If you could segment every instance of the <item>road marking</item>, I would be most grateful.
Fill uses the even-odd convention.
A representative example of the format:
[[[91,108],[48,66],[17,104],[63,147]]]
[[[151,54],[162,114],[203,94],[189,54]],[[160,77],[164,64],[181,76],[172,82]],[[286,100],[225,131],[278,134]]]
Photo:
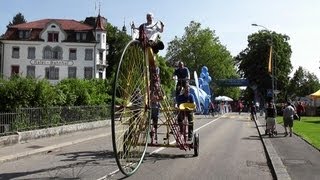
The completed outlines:
[[[196,132],[205,127],[218,120],[223,117],[225,116],[221,116],[209,122],[194,130]],[[119,172],[119,169],[117,169],[112,172],[98,179],[99,180],[103,180],[107,178],[107,177],[111,177],[112,176],[118,172]],[[168,147],[162,147],[160,148],[159,148],[151,152],[150,155],[157,153],[167,148]],[[175,140],[169,143],[170,144],[174,144],[176,141]]]

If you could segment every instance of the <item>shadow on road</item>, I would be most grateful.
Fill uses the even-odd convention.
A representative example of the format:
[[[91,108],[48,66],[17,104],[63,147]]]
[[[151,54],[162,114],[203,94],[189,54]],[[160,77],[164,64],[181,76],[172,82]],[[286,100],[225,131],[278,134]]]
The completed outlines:
[[[112,159],[114,159],[113,151],[84,151],[82,152],[76,152],[60,154],[55,155],[61,157],[65,157],[59,160],[61,161],[54,162],[50,162],[53,167],[40,169],[31,171],[22,170],[24,172],[4,173],[0,174],[0,179],[10,179],[26,177],[22,179],[80,179],[87,178],[88,173],[92,174],[99,169],[105,168],[107,166],[112,166],[116,167],[116,162]],[[56,159],[60,159],[57,156]],[[30,176],[31,178],[27,177],[26,176]]]

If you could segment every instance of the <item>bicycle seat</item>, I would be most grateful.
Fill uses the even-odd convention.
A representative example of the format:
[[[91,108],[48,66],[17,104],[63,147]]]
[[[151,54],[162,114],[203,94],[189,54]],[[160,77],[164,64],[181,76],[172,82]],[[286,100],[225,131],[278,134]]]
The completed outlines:
[[[179,105],[179,110],[183,110],[192,111],[196,109],[196,105],[193,103],[183,103]]]

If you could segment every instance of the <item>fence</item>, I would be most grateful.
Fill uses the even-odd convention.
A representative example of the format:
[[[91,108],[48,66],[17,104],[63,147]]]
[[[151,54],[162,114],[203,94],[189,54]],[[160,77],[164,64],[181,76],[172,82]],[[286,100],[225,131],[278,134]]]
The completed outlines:
[[[59,107],[37,108],[22,108],[15,111],[17,112],[3,113],[0,112],[0,136],[4,136],[6,135],[13,134],[16,132],[20,132],[30,130],[46,128],[78,123],[94,121],[102,120],[106,119],[110,117],[110,106],[75,106],[71,107]]]

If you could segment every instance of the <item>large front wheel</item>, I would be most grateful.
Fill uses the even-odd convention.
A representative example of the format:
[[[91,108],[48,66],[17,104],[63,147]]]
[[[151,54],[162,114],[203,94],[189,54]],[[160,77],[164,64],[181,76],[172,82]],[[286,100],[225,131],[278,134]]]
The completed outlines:
[[[147,66],[143,49],[139,41],[133,40],[127,44],[123,52],[115,74],[113,88],[111,114],[112,140],[114,153],[119,170],[125,175],[128,176],[132,175],[139,167],[145,155],[147,146],[147,142],[150,124],[149,116],[150,112],[149,103],[149,80]]]

